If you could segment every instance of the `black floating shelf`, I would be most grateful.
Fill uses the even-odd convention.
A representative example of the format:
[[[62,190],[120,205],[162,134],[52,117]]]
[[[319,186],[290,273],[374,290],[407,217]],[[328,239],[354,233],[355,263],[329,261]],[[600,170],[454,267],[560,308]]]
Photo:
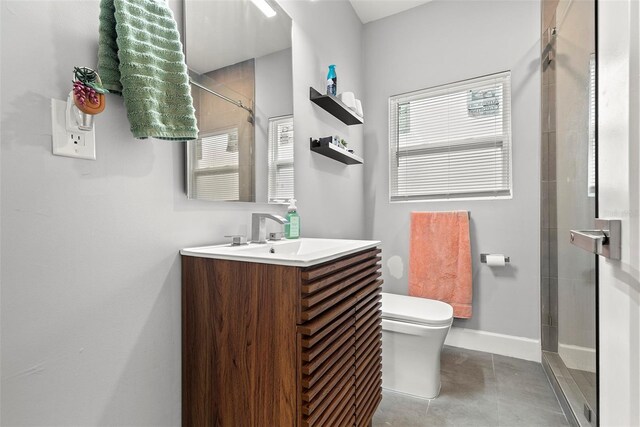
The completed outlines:
[[[310,139],[310,150],[331,158],[347,165],[358,164],[363,164],[363,159],[333,144],[327,142]]]
[[[349,108],[337,97],[330,95],[323,95],[312,87],[310,87],[310,100],[347,125],[363,124],[363,118],[358,115]]]

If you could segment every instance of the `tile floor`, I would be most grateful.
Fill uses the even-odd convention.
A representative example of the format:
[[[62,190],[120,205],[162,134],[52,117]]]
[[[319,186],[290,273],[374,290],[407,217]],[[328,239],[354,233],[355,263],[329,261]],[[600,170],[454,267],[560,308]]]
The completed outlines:
[[[383,391],[383,399],[374,417],[373,427],[464,426],[569,426],[543,370],[541,364],[503,356],[451,347],[445,347],[441,359],[441,391],[439,397],[433,400],[422,400],[387,391]]]

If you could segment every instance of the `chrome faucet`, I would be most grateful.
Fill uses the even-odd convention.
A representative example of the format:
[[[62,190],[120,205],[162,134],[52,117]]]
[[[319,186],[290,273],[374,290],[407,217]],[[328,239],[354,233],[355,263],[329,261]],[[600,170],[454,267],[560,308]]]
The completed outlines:
[[[266,213],[252,213],[252,230],[251,239],[252,243],[267,243],[266,236],[266,218],[271,219],[281,224],[286,224],[289,222],[283,217],[278,215]]]

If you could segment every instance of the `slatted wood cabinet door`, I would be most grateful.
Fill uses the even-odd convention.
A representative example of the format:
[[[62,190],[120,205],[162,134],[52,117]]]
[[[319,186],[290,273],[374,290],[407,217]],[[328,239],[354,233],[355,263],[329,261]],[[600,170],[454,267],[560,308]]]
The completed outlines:
[[[183,322],[183,426],[330,426],[368,426],[381,399],[381,297],[380,249],[372,248],[315,266],[303,268],[183,256],[182,318]]]

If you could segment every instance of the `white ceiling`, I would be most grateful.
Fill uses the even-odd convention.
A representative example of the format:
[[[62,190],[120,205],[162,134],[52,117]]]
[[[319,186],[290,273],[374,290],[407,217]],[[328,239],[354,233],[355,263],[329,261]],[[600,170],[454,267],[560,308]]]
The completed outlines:
[[[393,15],[429,2],[430,0],[350,0],[353,7],[363,24],[383,18]]]
[[[249,0],[228,0],[224,1],[198,0],[185,0],[186,32],[185,38],[188,67],[201,74],[246,60],[250,58],[258,57],[284,49],[291,46],[291,20],[278,5],[276,0],[267,0],[278,13],[275,17],[267,19]],[[387,17],[424,4],[432,0],[349,0],[363,24]]]

